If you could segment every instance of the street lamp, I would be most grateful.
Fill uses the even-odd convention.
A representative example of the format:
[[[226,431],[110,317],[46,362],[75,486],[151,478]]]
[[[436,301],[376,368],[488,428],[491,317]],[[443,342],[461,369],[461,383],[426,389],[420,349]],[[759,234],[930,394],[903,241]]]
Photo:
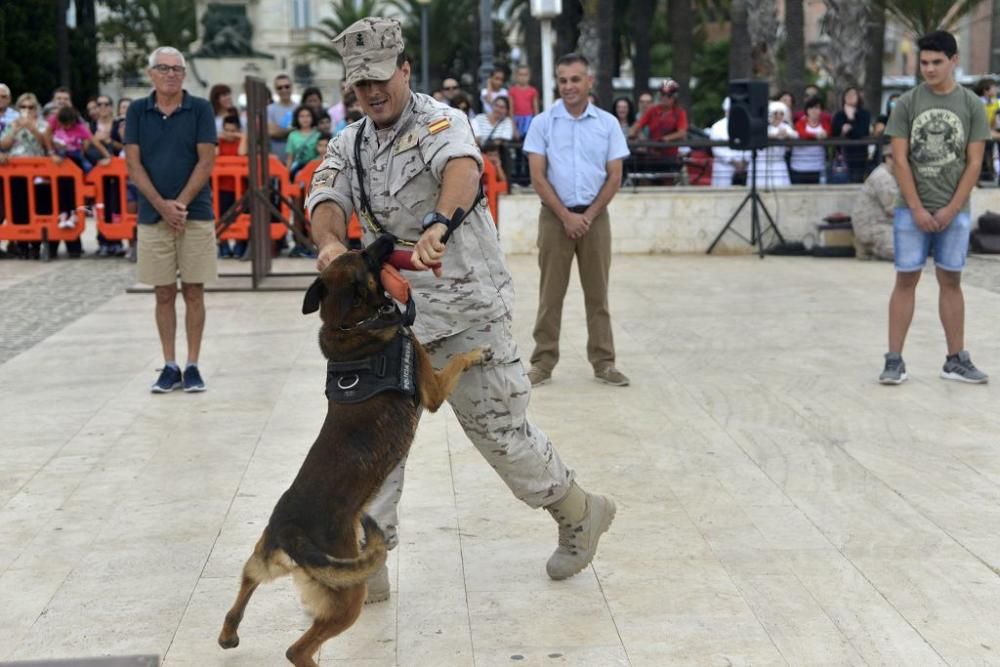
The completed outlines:
[[[493,6],[492,0],[480,0],[479,6],[480,32],[480,58],[479,77],[480,89],[488,88],[488,80],[492,74],[494,59],[493,26],[493,20],[492,16]]]
[[[540,21],[542,67],[543,97],[544,108],[549,109],[553,102],[553,83],[554,79],[553,66],[553,41],[551,20],[561,14],[562,7],[561,0],[530,0],[531,15]]]
[[[429,29],[428,8],[432,0],[416,0],[420,6],[421,12],[421,73],[422,79],[421,84],[423,93],[430,95],[429,65]]]

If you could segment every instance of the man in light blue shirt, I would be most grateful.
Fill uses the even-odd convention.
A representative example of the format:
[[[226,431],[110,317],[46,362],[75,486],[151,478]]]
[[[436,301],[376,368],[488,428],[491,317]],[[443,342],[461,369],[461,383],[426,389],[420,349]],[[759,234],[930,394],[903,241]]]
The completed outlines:
[[[597,380],[616,386],[629,385],[629,379],[615,367],[615,356],[608,300],[608,287],[611,258],[611,231],[607,206],[619,188],[622,176],[622,161],[630,153],[616,117],[590,104],[588,96],[594,83],[588,61],[579,54],[568,54],[559,59],[555,70],[561,100],[533,120],[523,147],[528,156],[532,185],[542,200],[538,240],[541,276],[538,314],[533,334],[536,346],[531,358],[530,381],[535,386],[548,382],[558,360],[562,308],[574,256],[577,260],[584,293],[588,332],[587,352]]]

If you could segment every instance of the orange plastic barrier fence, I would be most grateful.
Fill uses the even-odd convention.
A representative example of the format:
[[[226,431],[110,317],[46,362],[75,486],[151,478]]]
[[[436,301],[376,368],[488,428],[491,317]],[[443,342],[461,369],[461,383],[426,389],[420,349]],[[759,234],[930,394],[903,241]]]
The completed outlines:
[[[249,162],[247,156],[220,156],[216,158],[210,181],[213,193],[213,205],[217,221],[227,210],[222,208],[221,192],[229,193],[226,198],[233,203],[240,200],[247,190],[249,177]],[[223,240],[249,240],[250,220],[249,207],[244,207],[232,224],[218,234],[218,239]],[[269,158],[268,170],[270,179],[277,182],[279,191],[287,197],[293,197],[297,191],[290,181],[287,168],[272,154]],[[271,223],[271,240],[278,240],[284,237],[288,229],[281,221]],[[291,221],[291,212],[287,204],[274,202],[287,220]]]
[[[14,157],[0,167],[0,188],[3,198],[0,226],[0,240],[24,242],[48,240],[53,241],[69,241],[78,239],[84,230],[85,220],[84,204],[85,186],[81,169],[70,160],[63,160],[58,166],[48,157]],[[57,225],[60,212],[59,190],[72,187],[73,215],[75,219],[75,227],[68,229],[59,229]]]
[[[90,195],[95,199],[95,214],[98,225],[98,231],[107,239],[113,241],[130,240],[134,238],[138,215],[127,211],[128,191],[128,173],[126,160],[116,157],[107,165],[96,165],[86,177],[90,190]]]
[[[319,158],[311,161],[302,167],[296,174],[295,183],[300,189],[304,197],[308,197],[315,171],[322,162]],[[349,239],[353,240],[360,241],[362,237],[362,229],[356,212],[353,212],[350,220],[348,226],[347,234]],[[308,210],[306,214],[308,218]]]
[[[509,190],[509,184],[505,181],[499,180],[497,170],[490,160],[484,157],[482,179],[484,190],[493,219],[496,225],[499,225],[498,208],[498,200],[500,194],[507,194]]]

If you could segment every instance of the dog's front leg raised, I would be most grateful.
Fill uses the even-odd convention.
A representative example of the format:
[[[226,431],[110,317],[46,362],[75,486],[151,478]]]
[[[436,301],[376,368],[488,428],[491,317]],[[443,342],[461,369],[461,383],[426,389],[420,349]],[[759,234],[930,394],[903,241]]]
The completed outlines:
[[[435,371],[429,356],[420,344],[416,344],[418,367],[418,376],[420,397],[422,406],[431,412],[435,412],[449,396],[459,381],[461,374],[474,365],[481,364],[492,359],[493,355],[491,348],[487,347],[477,348],[469,352],[457,355],[450,360],[440,371]]]

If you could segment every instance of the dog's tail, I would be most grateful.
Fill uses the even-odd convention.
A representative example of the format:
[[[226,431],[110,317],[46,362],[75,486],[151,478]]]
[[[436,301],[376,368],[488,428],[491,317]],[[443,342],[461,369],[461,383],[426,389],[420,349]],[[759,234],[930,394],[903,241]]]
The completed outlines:
[[[387,549],[384,534],[372,517],[364,513],[361,519],[361,524],[364,534],[364,548],[357,558],[339,558],[324,554],[324,565],[302,564],[303,569],[312,577],[329,588],[337,589],[355,586],[363,583],[386,563]]]

